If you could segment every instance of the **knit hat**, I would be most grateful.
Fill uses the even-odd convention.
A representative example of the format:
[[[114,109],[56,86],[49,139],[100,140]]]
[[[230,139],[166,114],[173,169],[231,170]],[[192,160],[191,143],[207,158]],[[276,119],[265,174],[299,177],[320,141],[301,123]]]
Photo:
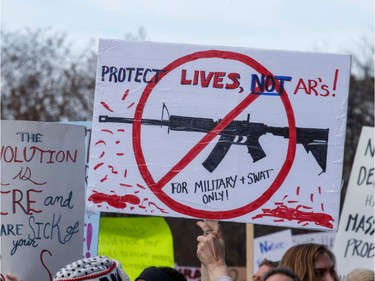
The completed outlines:
[[[97,257],[86,258],[78,260],[66,266],[58,271],[54,277],[54,281],[78,281],[82,280],[111,281],[131,281],[127,275],[122,268],[120,263],[114,260],[112,260],[104,256],[95,256]]]
[[[369,269],[359,268],[351,271],[347,276],[347,281],[374,281],[374,271]]]

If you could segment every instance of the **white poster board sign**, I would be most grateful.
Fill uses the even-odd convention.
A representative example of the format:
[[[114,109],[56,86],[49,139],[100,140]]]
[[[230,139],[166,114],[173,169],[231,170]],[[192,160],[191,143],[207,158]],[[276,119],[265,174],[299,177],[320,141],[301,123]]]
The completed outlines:
[[[280,261],[286,250],[293,246],[292,238],[292,234],[290,229],[285,230],[255,238],[253,243],[254,249],[254,257],[253,272],[256,272],[259,268],[259,264],[265,259],[267,259],[275,262]]]
[[[339,275],[345,275],[355,268],[366,268],[374,270],[374,257],[375,253],[374,234],[375,229],[374,226],[375,222],[374,217],[374,155],[375,151],[374,132],[374,127],[362,127],[362,129],[350,177],[347,191],[334,246],[334,253],[337,259],[337,266]]]
[[[193,45],[166,44],[146,42],[130,42],[118,40],[100,40],[99,45],[90,165],[88,205],[102,211],[164,216],[199,218],[265,224],[333,230],[337,227],[343,158],[350,66],[350,56]]]
[[[50,281],[55,273],[62,267],[71,262],[82,257],[83,245],[83,222],[85,201],[84,188],[84,136],[85,132],[84,127],[80,126],[42,122],[14,121],[1,121],[1,253],[0,274],[12,273],[18,275],[22,280],[35,281]]]

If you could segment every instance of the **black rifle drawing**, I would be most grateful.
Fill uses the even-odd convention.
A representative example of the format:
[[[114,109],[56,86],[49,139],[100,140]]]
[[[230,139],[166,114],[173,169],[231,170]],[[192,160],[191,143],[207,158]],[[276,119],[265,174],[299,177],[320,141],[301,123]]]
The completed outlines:
[[[248,114],[247,120],[240,121],[235,120],[230,123],[219,133],[220,137],[214,148],[206,159],[202,164],[209,172],[213,172],[220,163],[227,153],[232,144],[246,145],[254,163],[262,159],[267,156],[259,142],[259,138],[263,135],[270,133],[276,136],[281,136],[285,138],[289,138],[289,127],[276,127],[268,126],[262,123],[250,122],[250,115]],[[296,144],[302,144],[308,154],[310,151],[322,170],[320,174],[326,171],[326,166],[329,129],[303,128],[296,127]],[[166,126],[168,130],[178,131],[207,133],[214,129],[221,120],[215,121],[213,119],[170,115],[168,120],[142,119],[140,124],[147,125]],[[99,122],[130,123],[131,125],[135,119],[122,117],[112,117],[104,115],[99,115]]]

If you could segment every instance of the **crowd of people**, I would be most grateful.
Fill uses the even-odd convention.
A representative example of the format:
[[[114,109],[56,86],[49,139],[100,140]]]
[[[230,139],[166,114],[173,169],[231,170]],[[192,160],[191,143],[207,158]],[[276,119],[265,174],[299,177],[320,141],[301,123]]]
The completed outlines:
[[[274,262],[267,259],[260,263],[257,271],[253,276],[253,281],[340,281],[336,269],[336,260],[334,255],[326,246],[312,243],[294,245],[287,250],[280,261]],[[232,281],[225,260],[225,243],[220,224],[211,224],[204,221],[198,221],[197,226],[201,229],[203,233],[197,237],[197,256],[201,264],[201,281]],[[130,279],[118,261],[102,256],[98,256],[90,258],[86,258],[75,261],[59,270],[55,275],[53,281],[79,281],[83,280],[112,281],[130,281]],[[171,267],[160,267],[152,266],[144,269],[134,281],[187,281],[183,274]],[[346,281],[374,281],[374,271],[367,269],[360,269],[358,268],[350,272],[346,277]],[[25,281],[12,274],[5,274],[6,281]]]
[[[340,281],[336,269],[336,259],[334,255],[326,246],[313,243],[306,243],[293,246],[286,251],[279,263],[268,263],[269,268],[264,270],[260,268],[254,276],[253,280],[272,281]],[[209,224],[201,221],[196,224],[202,229],[203,234],[198,237],[197,255],[206,273],[202,277],[201,281],[231,281],[225,261],[225,245],[220,226],[219,224],[214,228]],[[374,271],[366,269],[355,269],[347,275],[346,281],[374,281]]]

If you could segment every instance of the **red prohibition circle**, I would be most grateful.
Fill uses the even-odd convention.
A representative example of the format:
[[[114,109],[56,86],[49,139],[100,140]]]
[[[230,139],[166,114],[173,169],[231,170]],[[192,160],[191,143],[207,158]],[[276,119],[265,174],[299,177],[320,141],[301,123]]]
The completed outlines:
[[[145,160],[141,145],[141,122],[144,108],[148,98],[157,84],[158,83],[154,82],[147,85],[141,96],[134,115],[132,138],[135,157],[141,175],[152,192],[164,203],[173,210],[182,214],[198,218],[213,219],[228,219],[247,214],[257,209],[269,200],[280,187],[284,181],[288,174],[294,161],[296,149],[296,133],[294,113],[289,99],[285,90],[280,96],[286,112],[289,129],[289,138],[286,158],[280,170],[275,179],[264,193],[255,200],[244,206],[230,210],[220,211],[211,211],[196,209],[178,202],[169,197],[162,189],[165,185],[195,158],[207,145],[212,140],[232,121],[256,99],[260,96],[250,93],[232,110],[231,110],[213,130],[205,135],[171,170],[156,183],[149,170]],[[200,59],[204,59],[215,58],[239,61],[252,68],[259,73],[268,76],[273,74],[255,60],[243,54],[228,51],[214,50],[206,50],[193,53],[179,58],[167,65],[159,75],[159,82],[172,71],[183,64]],[[276,80],[276,87],[280,90],[280,83]]]

